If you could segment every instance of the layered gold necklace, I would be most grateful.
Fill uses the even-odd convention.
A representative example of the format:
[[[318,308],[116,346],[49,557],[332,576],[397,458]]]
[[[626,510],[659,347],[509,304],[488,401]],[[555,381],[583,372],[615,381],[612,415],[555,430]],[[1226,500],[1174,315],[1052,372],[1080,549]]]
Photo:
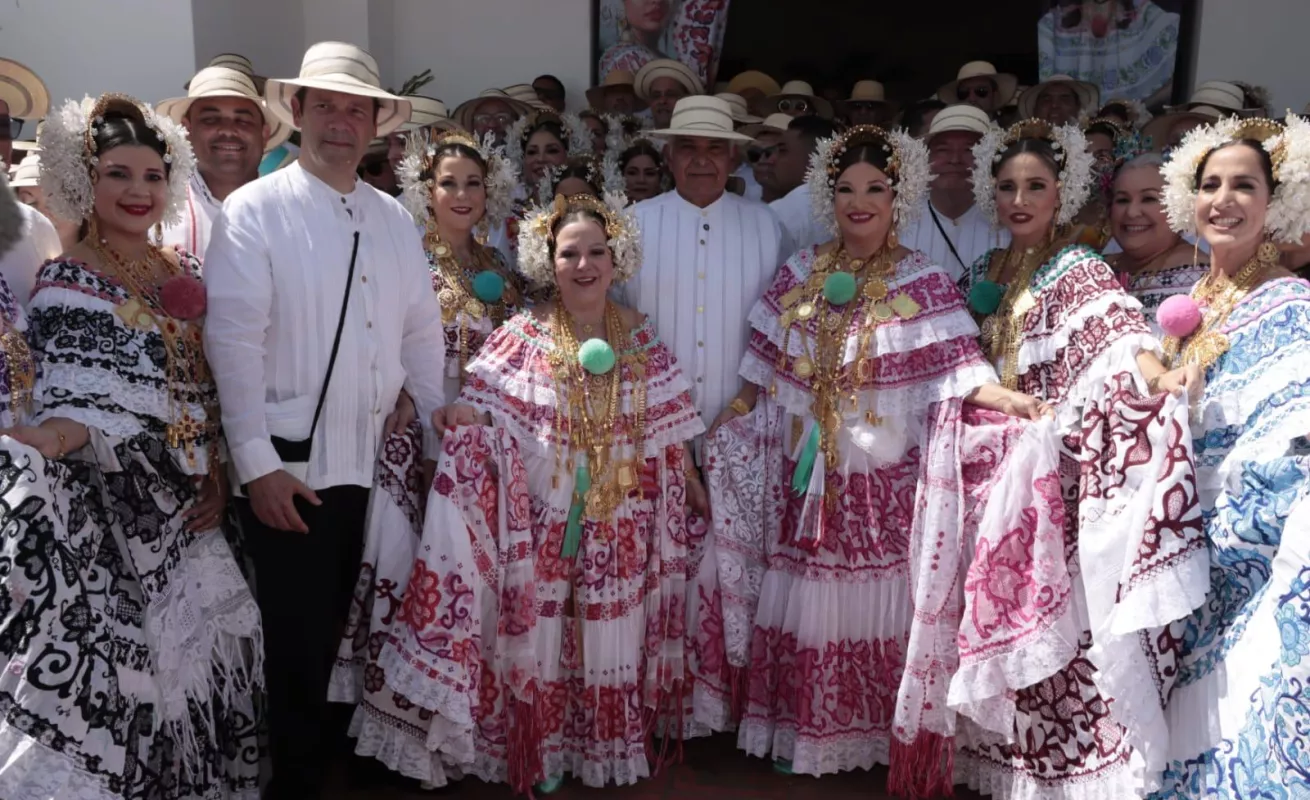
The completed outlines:
[[[14,328],[14,322],[8,313],[3,313],[4,332],[0,336],[0,350],[4,355],[8,374],[11,403],[11,408],[30,411],[34,392],[35,374],[35,360],[25,336]]]
[[[575,482],[575,498],[584,501],[587,519],[609,520],[625,496],[638,487],[639,471],[644,460],[644,432],[646,405],[645,356],[632,348],[617,307],[607,302],[604,316],[606,337],[616,357],[612,367],[606,372],[594,374],[583,368],[580,342],[574,332],[576,321],[560,302],[552,315],[551,325],[554,347],[550,357],[557,397],[556,414],[568,442],[567,461],[564,465],[563,448],[557,448],[553,485],[557,486],[561,469],[584,476]],[[620,391],[626,367],[632,383],[633,423],[629,431],[634,454],[629,458],[616,458],[614,451],[621,429]],[[580,452],[586,459],[585,469],[579,470],[574,457]]]
[[[163,255],[158,246],[148,245],[145,259],[131,260],[121,255],[93,234],[83,241],[113,273],[118,283],[128,292],[128,299],[114,310],[127,326],[142,331],[158,330],[164,342],[169,403],[169,420],[165,434],[168,448],[182,448],[191,466],[196,464],[195,444],[206,433],[210,434],[210,470],[217,468],[217,442],[215,437],[218,415],[217,403],[205,404],[206,420],[202,422],[192,417],[187,399],[188,392],[199,392],[202,386],[211,382],[212,377],[203,347],[203,330],[201,320],[179,320],[165,311],[161,297],[162,287],[169,279],[184,275],[183,269]]]
[[[999,285],[1001,276],[1008,274],[1010,278],[998,307],[981,321],[981,343],[993,361],[1003,359],[1001,381],[1005,387],[1012,390],[1016,388],[1018,355],[1022,341],[1022,333],[1027,313],[1037,306],[1036,294],[1032,286],[1032,278],[1046,261],[1053,245],[1049,244],[1043,247],[1028,248],[1020,252],[1009,248],[998,258],[993,254],[986,279]]]
[[[479,323],[485,318],[490,318],[494,327],[500,327],[508,314],[508,309],[517,302],[517,293],[506,280],[499,301],[486,302],[477,296],[472,283],[472,276],[487,271],[498,273],[495,262],[484,248],[475,245],[471,265],[461,264],[452,247],[440,237],[433,222],[429,221],[425,235],[425,248],[437,262],[433,270],[441,284],[438,295],[444,325],[458,324],[457,342],[459,375],[462,384],[465,367],[468,363],[470,344],[469,325]]]
[[[1173,336],[1166,337],[1163,342],[1164,363],[1171,368],[1197,363],[1204,371],[1229,350],[1230,342],[1221,330],[1236,305],[1264,280],[1269,272],[1278,267],[1278,252],[1275,246],[1266,243],[1261,245],[1256,254],[1230,279],[1221,274],[1217,277],[1212,273],[1199,280],[1190,295],[1205,311],[1198,330],[1184,338]]]

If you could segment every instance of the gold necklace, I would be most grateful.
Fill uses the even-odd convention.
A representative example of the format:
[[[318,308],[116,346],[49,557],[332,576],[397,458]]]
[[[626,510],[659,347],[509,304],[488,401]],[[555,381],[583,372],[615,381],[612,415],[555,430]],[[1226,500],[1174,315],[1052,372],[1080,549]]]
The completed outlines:
[[[981,322],[981,336],[983,347],[988,350],[993,361],[1003,358],[1002,385],[1011,390],[1016,389],[1018,353],[1022,342],[1022,332],[1027,313],[1037,306],[1036,296],[1031,285],[1033,277],[1046,261],[1051,245],[1040,248],[1029,248],[1023,251],[1007,249],[999,260],[993,254],[986,279],[998,284],[1000,276],[1008,271],[1011,277],[996,311]],[[1007,269],[1017,261],[1017,267]]]
[[[4,332],[0,336],[0,350],[4,354],[8,375],[12,409],[20,408],[30,412],[34,392],[35,372],[35,360],[25,337],[13,327],[13,321],[8,312],[0,314],[4,325]]]
[[[199,320],[179,320],[165,310],[161,299],[162,285],[166,280],[184,275],[182,268],[164,256],[158,247],[148,243],[145,259],[128,260],[94,235],[83,240],[104,265],[111,268],[117,281],[127,291],[128,299],[116,307],[115,312],[129,327],[144,331],[157,329],[164,340],[170,417],[165,433],[167,445],[172,449],[183,448],[190,465],[196,465],[195,444],[206,433],[210,434],[209,455],[211,473],[218,467],[216,432],[218,415],[217,403],[205,403],[206,419],[203,423],[192,417],[186,400],[187,386],[200,387],[213,381],[203,349],[203,330]],[[181,405],[180,419],[176,410]]]
[[[1192,298],[1206,309],[1199,328],[1183,340],[1172,335],[1163,340],[1164,363],[1172,368],[1196,363],[1204,372],[1229,350],[1229,338],[1220,330],[1238,303],[1263,281],[1267,273],[1278,266],[1278,253],[1275,247],[1266,247],[1262,244],[1255,255],[1230,280],[1221,274],[1217,279],[1212,272],[1198,282],[1191,293]]]
[[[475,246],[473,254],[473,270],[468,270],[462,265],[450,245],[441,239],[434,220],[429,220],[425,235],[425,249],[436,261],[434,272],[442,287],[437,291],[444,325],[457,324],[457,350],[459,379],[462,386],[469,355],[469,335],[470,321],[476,323],[489,316],[494,327],[500,327],[517,295],[507,279],[500,301],[488,303],[478,298],[473,290],[469,272],[491,271],[501,273],[483,248]]]
[[[607,373],[594,377],[583,368],[579,358],[580,343],[574,333],[575,319],[560,302],[552,315],[552,332],[555,346],[550,357],[557,393],[557,418],[565,429],[569,453],[565,464],[561,447],[556,450],[556,466],[553,484],[557,487],[561,468],[572,474],[575,469],[575,453],[585,453],[590,486],[585,493],[586,517],[595,520],[608,520],[624,498],[638,487],[639,466],[644,462],[644,433],[646,406],[645,355],[632,348],[617,307],[608,302],[605,311],[606,336],[616,355],[615,364]],[[625,369],[632,384],[634,420],[628,432],[634,449],[633,458],[615,460],[613,452],[620,428],[619,396]]]

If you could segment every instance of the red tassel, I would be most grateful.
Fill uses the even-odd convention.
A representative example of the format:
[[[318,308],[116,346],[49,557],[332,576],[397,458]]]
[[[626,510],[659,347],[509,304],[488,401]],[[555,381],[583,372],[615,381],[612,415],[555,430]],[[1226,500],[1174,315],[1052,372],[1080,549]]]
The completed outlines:
[[[515,699],[510,707],[510,712],[507,760],[508,778],[512,791],[533,798],[533,787],[545,779],[540,750],[543,736],[535,709],[535,686],[529,685],[525,699]]]
[[[893,737],[891,748],[888,793],[913,800],[928,800],[939,797],[954,797],[954,738],[921,731],[912,744],[906,744]]]

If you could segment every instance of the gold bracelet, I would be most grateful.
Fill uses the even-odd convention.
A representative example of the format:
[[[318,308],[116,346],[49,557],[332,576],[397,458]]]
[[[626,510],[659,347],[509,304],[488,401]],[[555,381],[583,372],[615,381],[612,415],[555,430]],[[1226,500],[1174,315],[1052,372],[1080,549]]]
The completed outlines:
[[[694,462],[691,462],[684,466],[684,474],[687,479],[699,482],[701,478],[700,473]]]
[[[750,414],[752,410],[741,397],[736,397],[730,402],[729,406],[732,410],[736,411],[739,416],[746,416]]]
[[[54,429],[59,441],[59,451],[55,458],[57,460],[62,459],[66,454],[66,438],[65,434],[57,429]]]

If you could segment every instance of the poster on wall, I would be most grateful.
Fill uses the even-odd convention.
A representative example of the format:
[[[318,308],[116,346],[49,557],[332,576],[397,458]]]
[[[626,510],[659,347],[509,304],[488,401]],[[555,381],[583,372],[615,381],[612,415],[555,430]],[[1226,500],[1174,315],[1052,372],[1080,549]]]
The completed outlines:
[[[1185,0],[1042,0],[1044,11],[1038,25],[1039,70],[1042,81],[1058,73],[1098,85],[1103,99],[1133,99],[1155,108],[1169,101],[1177,63]]]
[[[595,81],[598,85],[612,70],[625,70],[634,73],[651,60],[663,58],[677,59],[696,73],[707,87],[712,86],[721,52],[730,0],[593,0],[595,25],[594,51],[598,54]]]

